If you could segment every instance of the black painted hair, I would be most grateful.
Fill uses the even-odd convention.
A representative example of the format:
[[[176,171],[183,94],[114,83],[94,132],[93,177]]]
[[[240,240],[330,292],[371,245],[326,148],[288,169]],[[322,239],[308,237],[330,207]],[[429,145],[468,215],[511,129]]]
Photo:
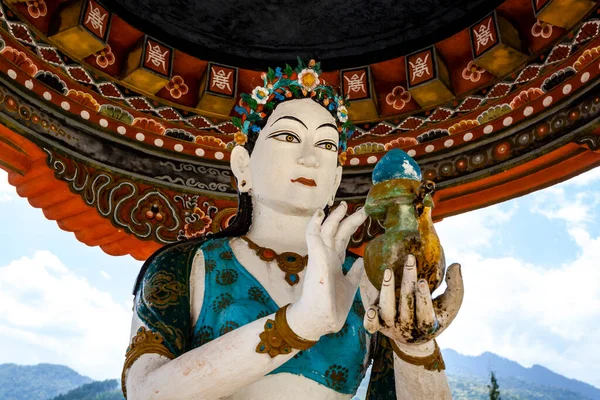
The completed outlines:
[[[135,283],[133,293],[134,297],[138,289],[146,270],[159,253],[165,250],[183,243],[196,243],[200,244],[207,241],[212,240],[229,237],[239,237],[244,235],[249,231],[252,221],[252,216],[253,208],[251,196],[247,193],[238,192],[238,207],[236,215],[230,223],[228,227],[221,231],[198,238],[189,239],[169,244],[164,246],[156,251],[146,260],[141,268]],[[248,142],[243,146],[251,155],[260,133],[251,132],[248,136]],[[275,107],[273,110],[269,110],[264,118],[257,124],[262,130]],[[329,212],[329,206],[324,209],[326,217]],[[317,100],[313,100],[319,104]]]

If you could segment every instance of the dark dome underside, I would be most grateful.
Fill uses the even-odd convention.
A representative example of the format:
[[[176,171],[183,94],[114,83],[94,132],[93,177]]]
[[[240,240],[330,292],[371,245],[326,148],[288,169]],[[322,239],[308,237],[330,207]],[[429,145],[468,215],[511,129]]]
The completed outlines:
[[[328,69],[347,68],[401,56],[448,37],[480,19],[497,7],[503,1],[493,0],[391,0],[367,2],[359,0],[335,1],[307,1],[273,0],[260,2],[245,0],[196,1],[184,0],[169,1],[159,0],[112,0],[103,2],[134,26],[179,49],[204,59],[209,59],[245,68],[258,69],[293,61],[298,56],[306,59],[312,57],[323,61]]]

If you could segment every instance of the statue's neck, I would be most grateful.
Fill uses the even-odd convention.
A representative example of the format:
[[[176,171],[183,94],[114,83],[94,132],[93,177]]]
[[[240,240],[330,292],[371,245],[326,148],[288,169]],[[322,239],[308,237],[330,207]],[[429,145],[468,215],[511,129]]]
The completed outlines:
[[[289,252],[294,252],[303,256],[307,254],[307,248],[305,234],[307,226],[312,216],[304,216],[292,215],[274,210],[260,202],[253,200],[253,218],[251,227],[247,235],[254,242],[263,247],[267,247],[273,249],[276,253]]]

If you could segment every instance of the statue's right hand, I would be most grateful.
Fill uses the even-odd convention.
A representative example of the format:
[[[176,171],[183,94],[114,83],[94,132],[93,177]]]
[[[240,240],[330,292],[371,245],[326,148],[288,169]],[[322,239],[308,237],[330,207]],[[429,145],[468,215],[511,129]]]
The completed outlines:
[[[337,332],[343,327],[364,271],[363,261],[360,257],[345,276],[342,270],[342,265],[345,259],[346,249],[351,236],[367,217],[363,209],[356,212],[342,221],[347,211],[347,204],[343,201],[328,217],[324,222],[324,212],[320,209],[316,211],[308,225],[306,233],[308,252],[308,263],[300,299],[288,308],[288,322],[293,331],[305,339],[314,340],[325,334]]]

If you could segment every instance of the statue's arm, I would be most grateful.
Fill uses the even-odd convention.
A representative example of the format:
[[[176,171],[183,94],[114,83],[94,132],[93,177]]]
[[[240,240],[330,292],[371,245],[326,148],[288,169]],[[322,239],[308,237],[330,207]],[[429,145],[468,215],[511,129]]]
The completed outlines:
[[[438,371],[436,370],[428,371],[423,366],[415,365],[402,360],[394,353],[394,370],[396,393],[397,399],[430,399],[435,400],[448,399],[452,400],[452,397],[445,370]],[[435,346],[433,341],[428,342],[421,345],[409,345],[409,347],[395,340],[395,344],[405,353],[417,357],[425,357],[431,355],[434,351]]]
[[[242,388],[258,380],[284,363],[294,356],[299,350],[293,350],[290,354],[277,356],[273,359],[266,354],[259,354],[255,350],[260,340],[259,336],[264,330],[264,325],[267,319],[275,319],[273,314],[234,330],[212,341],[172,359],[160,354],[150,353],[141,355],[124,374],[128,400],[191,399],[216,399],[230,395]],[[194,261],[191,276],[191,308],[193,325],[201,309],[204,287],[204,260],[202,254],[197,254]],[[132,338],[137,334],[139,327],[146,327],[135,312],[132,323]]]
[[[422,366],[413,364],[403,360],[394,353],[394,374],[396,394],[397,399],[430,399],[434,400],[443,399],[452,399],[447,377],[444,370],[439,371],[435,370],[431,371],[427,370]],[[429,356],[435,352],[435,345],[433,340],[420,344],[408,344],[398,341],[393,341],[399,350],[408,355],[420,358]],[[376,304],[379,297],[379,292],[371,283],[365,273],[361,282],[360,288],[364,306],[367,313],[372,304]]]

